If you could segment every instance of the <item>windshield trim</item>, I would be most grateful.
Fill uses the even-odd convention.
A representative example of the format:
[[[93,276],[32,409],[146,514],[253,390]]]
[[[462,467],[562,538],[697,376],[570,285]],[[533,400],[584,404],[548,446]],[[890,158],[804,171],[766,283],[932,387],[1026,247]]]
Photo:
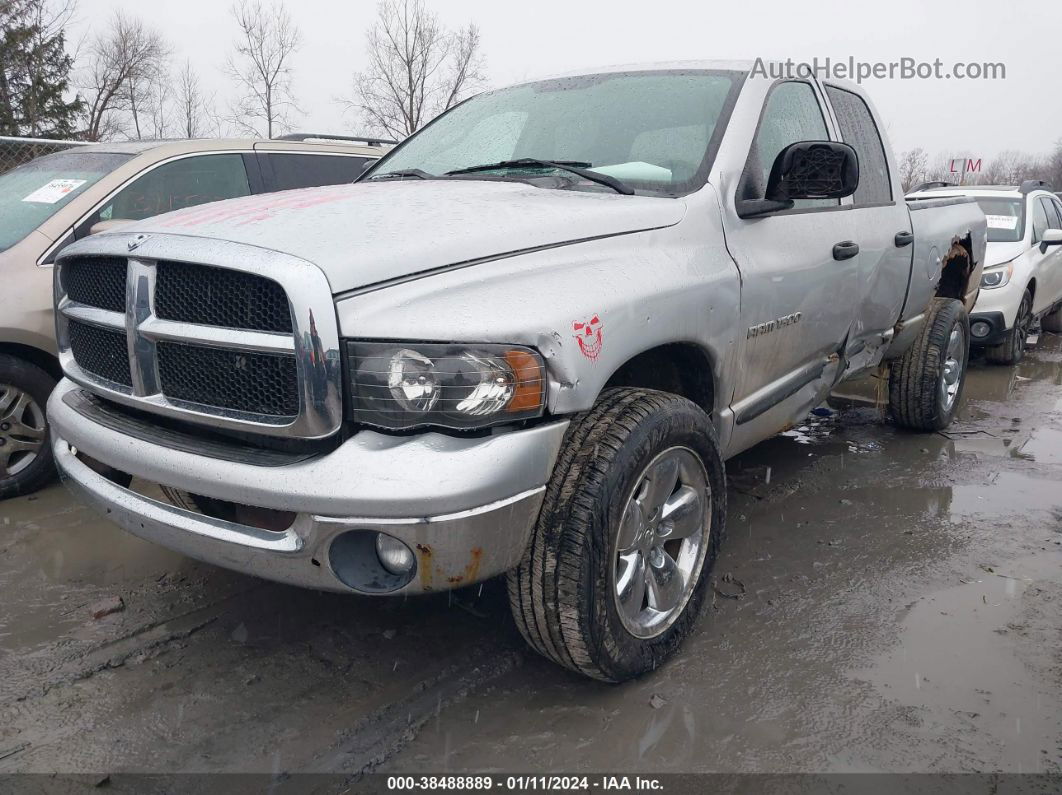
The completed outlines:
[[[719,114],[700,166],[691,179],[670,189],[650,189],[633,186],[636,196],[679,198],[697,192],[706,184],[735,105],[748,76],[748,71],[735,69],[673,68],[669,69],[636,69],[625,71],[606,71],[582,73],[563,77],[616,77],[640,75],[712,75],[730,77],[731,85]],[[386,165],[405,145],[451,113],[473,99],[523,86],[563,79],[554,77],[546,79],[526,81],[473,95],[460,102],[437,116],[414,133],[404,139],[356,179],[355,183],[366,181],[382,169],[386,170]],[[450,179],[442,175],[436,176],[440,179]]]

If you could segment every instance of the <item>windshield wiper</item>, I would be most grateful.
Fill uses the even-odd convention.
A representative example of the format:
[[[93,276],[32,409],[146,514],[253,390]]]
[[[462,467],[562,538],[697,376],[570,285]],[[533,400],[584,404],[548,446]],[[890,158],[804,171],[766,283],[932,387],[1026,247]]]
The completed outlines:
[[[403,169],[376,175],[369,177],[369,181],[379,179],[400,179],[410,177],[420,179],[429,179],[434,177],[435,175],[417,168]]]
[[[552,161],[533,158],[521,158],[513,160],[502,161],[495,163],[472,166],[446,172],[447,176],[459,175],[506,168],[533,167],[550,168],[570,172],[590,181],[609,187],[622,195],[634,195],[635,191],[619,180],[613,177],[587,170],[593,164],[579,161]]]

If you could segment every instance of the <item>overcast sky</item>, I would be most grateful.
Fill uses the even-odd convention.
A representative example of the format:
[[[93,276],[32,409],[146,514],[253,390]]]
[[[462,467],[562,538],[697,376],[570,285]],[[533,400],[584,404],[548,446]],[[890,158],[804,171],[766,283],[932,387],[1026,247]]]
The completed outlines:
[[[642,61],[698,59],[823,58],[893,61],[906,56],[927,62],[940,57],[948,69],[953,62],[1003,62],[1006,66],[1006,80],[869,80],[864,83],[885,120],[893,145],[898,152],[920,145],[932,153],[963,153],[987,158],[1009,148],[1044,153],[1062,134],[1062,62],[1054,45],[1062,25],[1062,3],[1049,0],[1029,5],[997,0],[901,0],[798,2],[791,0],[683,0],[679,2],[624,2],[620,0],[427,0],[443,22],[452,28],[473,21],[480,27],[490,85],[495,87],[530,77],[591,66]],[[304,112],[295,129],[317,132],[358,132],[358,123],[334,100],[350,94],[351,74],[365,65],[365,32],[377,11],[373,0],[330,2],[326,0],[289,0],[288,6],[301,29],[304,41],[294,63],[296,92]],[[235,32],[227,0],[172,0],[148,3],[125,0],[79,0],[77,31],[82,34],[118,8],[140,16],[161,31],[173,45],[176,62],[188,57],[225,107],[232,89],[223,69]]]

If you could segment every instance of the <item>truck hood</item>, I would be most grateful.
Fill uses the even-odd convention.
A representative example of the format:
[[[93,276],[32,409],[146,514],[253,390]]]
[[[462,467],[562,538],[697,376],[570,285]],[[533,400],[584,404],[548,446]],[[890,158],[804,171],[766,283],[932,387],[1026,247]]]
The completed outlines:
[[[1006,263],[1020,255],[1028,248],[1024,241],[1018,241],[1016,242],[989,242],[986,247],[985,262],[985,267],[990,267]]]
[[[122,227],[115,233],[174,234],[231,241],[287,253],[310,261],[322,269],[335,293],[453,265],[573,242],[669,226],[683,218],[686,206],[684,200],[531,187],[524,183],[455,179],[365,183],[281,192],[207,204],[162,215]]]

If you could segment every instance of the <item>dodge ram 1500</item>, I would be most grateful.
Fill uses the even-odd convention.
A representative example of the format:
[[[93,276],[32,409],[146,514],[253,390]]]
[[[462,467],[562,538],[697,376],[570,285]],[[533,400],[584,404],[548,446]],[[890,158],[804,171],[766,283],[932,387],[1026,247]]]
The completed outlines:
[[[653,669],[674,652],[696,621],[726,524],[725,460],[798,421],[844,379],[879,367],[895,423],[921,431],[947,427],[961,398],[970,342],[968,312],[976,298],[986,243],[986,219],[972,198],[906,203],[882,126],[862,89],[844,82],[756,77],[746,64],[705,62],[612,68],[522,84],[481,94],[451,109],[394,149],[355,184],[240,199],[170,213],[75,243],[59,257],[56,278],[57,332],[64,379],[49,401],[54,456],[70,484],[130,532],[205,561],[294,585],[364,594],[408,594],[452,589],[505,573],[515,621],[531,646],[558,663],[601,680],[620,681]]]

